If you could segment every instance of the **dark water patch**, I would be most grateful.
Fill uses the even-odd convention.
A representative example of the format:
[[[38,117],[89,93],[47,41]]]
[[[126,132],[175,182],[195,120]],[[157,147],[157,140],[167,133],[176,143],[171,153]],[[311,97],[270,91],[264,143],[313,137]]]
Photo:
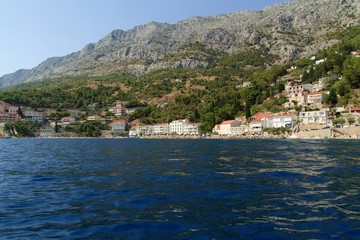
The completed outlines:
[[[5,139],[0,142],[0,239],[46,239],[51,238],[74,239],[280,239],[356,239],[360,237],[360,151],[356,148],[360,141],[252,140],[147,140],[125,139]]]

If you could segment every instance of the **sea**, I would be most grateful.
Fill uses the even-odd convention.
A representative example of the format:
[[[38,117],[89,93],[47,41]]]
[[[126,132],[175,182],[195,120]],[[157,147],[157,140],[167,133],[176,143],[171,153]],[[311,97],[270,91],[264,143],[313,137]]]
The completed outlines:
[[[104,139],[0,139],[0,239],[202,239],[360,239],[360,140],[299,140],[216,140],[206,139],[184,140]]]

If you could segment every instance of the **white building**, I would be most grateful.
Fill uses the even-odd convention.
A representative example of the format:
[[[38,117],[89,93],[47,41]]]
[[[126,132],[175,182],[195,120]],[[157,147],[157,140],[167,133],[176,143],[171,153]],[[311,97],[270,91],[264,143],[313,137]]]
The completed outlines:
[[[153,129],[151,125],[142,125],[144,126],[139,126],[136,128],[136,132],[138,136],[144,135],[148,136],[152,134]]]
[[[249,127],[249,132],[253,134],[261,134],[264,126],[263,125],[264,121],[260,120],[261,119],[257,119],[252,121],[251,120]]]
[[[165,135],[169,134],[169,124],[167,123],[163,124],[158,124],[153,126],[152,134],[153,133],[155,135]]]
[[[26,121],[33,122],[44,122],[46,120],[47,116],[47,115],[48,114],[39,112],[31,111],[25,111],[24,114]]]
[[[289,114],[282,114],[280,115],[275,115],[270,117],[265,120],[264,125],[265,128],[281,128],[279,127],[291,128],[296,125],[297,118],[295,115]]]
[[[186,119],[182,120],[178,120],[172,121],[169,125],[169,133],[171,134],[175,133],[179,135],[183,135],[184,134],[185,126],[189,124],[189,121]]]
[[[188,124],[184,126],[184,134],[187,135],[199,135],[199,124],[195,123],[188,123]]]
[[[332,115],[330,113],[329,109],[321,109],[317,111],[312,111],[300,112],[299,117],[300,122],[303,124],[310,124],[314,123],[321,124],[331,124]]]
[[[40,137],[44,138],[53,137],[55,136],[55,129],[53,128],[41,128],[40,131]]]

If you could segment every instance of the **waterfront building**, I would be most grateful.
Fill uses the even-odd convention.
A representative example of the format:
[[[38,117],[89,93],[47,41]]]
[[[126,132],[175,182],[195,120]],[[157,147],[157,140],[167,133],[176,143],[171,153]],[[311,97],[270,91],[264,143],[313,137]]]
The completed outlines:
[[[167,123],[163,123],[165,124],[158,124],[153,126],[152,134],[153,133],[155,135],[165,135],[169,134],[169,124]]]

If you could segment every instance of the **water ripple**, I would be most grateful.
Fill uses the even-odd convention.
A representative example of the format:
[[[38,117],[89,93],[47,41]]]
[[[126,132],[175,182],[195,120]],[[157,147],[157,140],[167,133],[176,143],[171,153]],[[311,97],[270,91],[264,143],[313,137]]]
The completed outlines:
[[[165,141],[161,140],[57,139],[0,139],[0,235],[2,239],[46,239],[51,238],[74,239],[80,238],[93,239],[274,239],[355,239],[360,238],[360,166],[359,153],[355,147],[359,141],[255,140],[182,140]]]

